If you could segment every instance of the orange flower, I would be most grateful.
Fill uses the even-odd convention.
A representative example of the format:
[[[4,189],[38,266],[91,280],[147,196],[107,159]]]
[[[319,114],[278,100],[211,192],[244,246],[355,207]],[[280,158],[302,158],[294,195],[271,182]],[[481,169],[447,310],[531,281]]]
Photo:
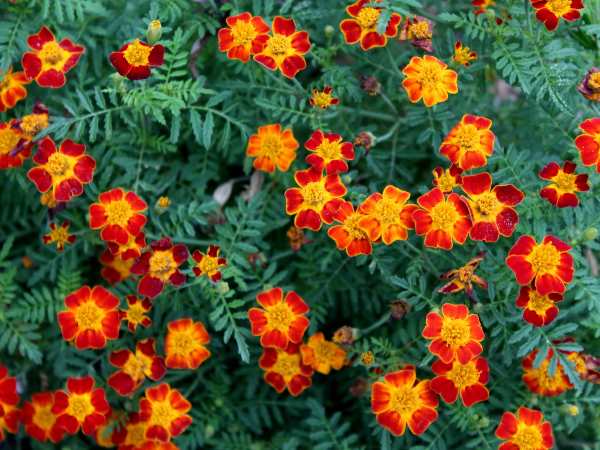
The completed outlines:
[[[280,16],[276,16],[273,21],[272,28],[272,35],[269,35],[267,40],[262,49],[254,55],[254,60],[270,70],[274,70],[279,69],[284,76],[288,78],[294,78],[297,73],[307,67],[304,56],[310,49],[311,45],[307,31],[296,31],[296,26],[294,21]]]
[[[59,390],[54,393],[54,404],[51,410],[52,413],[57,416],[57,425],[70,434],[76,434],[81,428],[84,434],[91,436],[95,433],[96,429],[106,423],[111,412],[110,406],[106,399],[105,391],[101,388],[94,388],[94,380],[90,375],[79,378],[68,377],[67,382],[67,391]]]
[[[450,168],[444,169],[441,167],[436,167],[433,171],[433,185],[438,188],[444,193],[448,193],[452,192],[454,188],[461,186],[462,179],[461,174],[464,171],[454,164],[449,167]]]
[[[597,118],[587,119],[578,126],[584,132],[575,138],[575,144],[579,152],[583,165],[588,166],[596,166],[596,172],[600,173],[600,117]],[[2,152],[0,147],[0,154]]]
[[[325,133],[320,130],[316,130],[305,144],[305,148],[311,152],[306,158],[306,162],[319,171],[326,170],[327,175],[340,173],[348,171],[348,164],[345,162],[354,159],[354,147],[352,143],[343,141],[342,137],[338,134],[330,133]]]
[[[151,440],[168,441],[173,437],[177,437],[191,425],[193,419],[187,414],[191,408],[190,402],[176,389],[172,389],[169,384],[165,383],[146,389],[144,398],[140,399],[140,419],[147,422],[147,426],[145,434],[146,439]]]
[[[17,408],[20,398],[17,389],[17,385],[16,378],[9,376],[8,370],[4,365],[0,364],[0,442],[6,438],[5,432],[16,434],[18,431],[19,423],[21,419],[21,411]]]
[[[111,63],[117,70],[119,74],[131,80],[139,80],[148,78],[151,74],[151,68],[158,67],[164,63],[164,48],[161,44],[154,45],[150,45],[137,39],[133,41],[126,43],[117,51],[110,54],[109,58]]]
[[[482,353],[483,349],[481,343],[485,337],[477,314],[469,314],[468,308],[464,305],[457,305],[446,303],[442,305],[442,314],[431,312],[427,314],[425,327],[422,332],[423,337],[432,341],[429,345],[429,351],[440,358],[442,362],[448,364],[457,359],[461,364],[465,364]]]
[[[520,237],[511,249],[506,260],[506,264],[514,273],[518,284],[523,286],[535,283],[535,289],[542,296],[551,293],[564,293],[566,284],[572,281],[574,271],[573,264],[573,258],[570,254],[571,247],[562,241],[553,236],[546,236],[541,244],[537,244],[533,237],[525,235]]]
[[[100,349],[106,347],[107,340],[118,339],[121,316],[118,310],[119,299],[110,292],[101,286],[96,286],[91,289],[86,285],[68,295],[64,301],[67,310],[59,312],[57,316],[63,338],[67,341],[73,341],[77,349]]]
[[[271,30],[262,17],[258,16],[252,16],[248,11],[240,14],[226,18],[227,27],[219,29],[218,36],[219,50],[222,52],[227,52],[227,58],[232,59],[237,59],[245,63],[249,60],[250,56],[261,52],[269,38],[267,33]]]
[[[453,163],[463,170],[469,170],[487,165],[487,157],[492,155],[495,139],[495,135],[491,130],[492,122],[490,119],[480,116],[465,114],[457,125],[451,130],[442,143],[440,149],[440,153],[445,156]]]
[[[253,162],[253,167],[259,170],[269,173],[274,172],[276,167],[283,172],[287,171],[296,158],[296,151],[299,145],[294,137],[291,129],[285,129],[283,132],[280,124],[272,124],[259,127],[257,133],[249,137],[246,153],[247,156],[255,158]]]
[[[381,0],[358,0],[346,8],[347,13],[353,18],[343,20],[340,24],[340,29],[344,36],[345,43],[353,45],[360,42],[360,47],[366,51],[372,48],[386,46],[388,38],[392,38],[397,35],[399,25],[402,19],[400,15],[396,13],[392,13],[383,34],[377,33],[377,26],[381,12],[381,8],[366,6],[366,4],[380,2]]]
[[[465,66],[469,66],[471,62],[477,60],[477,53],[473,51],[468,47],[463,45],[461,41],[456,41],[454,48],[454,54],[452,59],[456,63]]]
[[[427,52],[432,52],[433,50],[432,44],[433,30],[433,25],[431,21],[421,16],[416,16],[412,17],[407,17],[400,33],[400,40],[410,40],[412,45],[416,48],[421,49]]]
[[[57,421],[57,416],[51,411],[54,404],[54,392],[44,392],[33,394],[30,401],[25,402],[22,409],[22,421],[24,425],[26,434],[36,440],[42,442],[48,442],[59,443],[64,437],[64,430],[59,427]]]
[[[524,407],[520,407],[517,412],[517,416],[510,412],[505,412],[495,432],[496,438],[508,441],[499,445],[498,450],[527,450],[531,449],[542,450],[548,450],[554,447],[554,441],[551,423],[543,420],[543,414],[539,411]]]
[[[16,120],[14,124],[17,128],[23,132],[24,139],[30,141],[34,139],[37,134],[48,127],[49,123],[49,112],[47,107],[42,102],[36,102],[32,109],[32,113],[24,116]]]
[[[315,89],[312,90],[312,94],[309,100],[309,104],[314,107],[322,109],[326,109],[331,106],[339,104],[339,99],[334,97],[332,93],[334,89],[330,86],[325,86],[322,91]]]
[[[540,193],[541,197],[545,199],[555,206],[560,208],[569,207],[575,207],[579,205],[578,192],[584,192],[589,190],[588,178],[588,174],[575,174],[576,165],[570,161],[565,161],[562,168],[555,162],[548,163],[539,173],[540,178],[552,181],[549,185],[541,189]]]
[[[28,78],[25,72],[13,72],[11,66],[0,80],[0,112],[5,112],[6,110],[14,108],[17,102],[27,97],[27,91],[24,86],[32,82]]]
[[[531,4],[536,11],[536,18],[545,25],[548,31],[554,31],[558,26],[560,18],[570,22],[579,19],[581,16],[580,10],[584,8],[583,0],[531,0]]]
[[[520,290],[519,295],[516,301],[516,306],[523,309],[523,319],[535,326],[539,327],[547,325],[553,321],[557,317],[559,310],[555,303],[563,301],[563,295],[558,293],[549,293],[545,295],[541,295],[536,291],[534,287],[528,286],[522,286]]]
[[[290,342],[284,349],[280,348],[264,348],[263,352],[259,360],[259,367],[265,371],[264,380],[275,389],[278,393],[282,393],[286,388],[291,395],[295,397],[299,395],[312,384],[311,377],[314,371],[310,366],[303,364],[298,344]]]
[[[215,245],[209,245],[206,254],[196,250],[193,252],[192,257],[196,263],[193,268],[194,274],[198,277],[205,275],[215,283],[221,279],[221,269],[227,265],[227,262],[225,258],[219,257],[220,251],[220,247]]]
[[[414,229],[414,221],[412,217],[413,212],[417,209],[416,205],[406,203],[410,197],[409,193],[391,185],[384,187],[383,193],[373,193],[359,206],[358,212],[364,215],[360,220],[360,227],[366,231],[371,241],[375,242],[381,238],[386,245],[390,245],[397,240],[406,240],[408,237],[408,229]]]
[[[552,363],[554,353],[553,349],[549,348],[545,357],[536,368],[534,364],[539,350],[534,350],[522,360],[523,374],[523,381],[531,392],[546,397],[554,397],[574,388],[567,376],[560,360],[556,360],[556,367]],[[578,371],[585,371],[585,363],[581,357],[575,352],[561,352],[567,355],[567,358],[575,364]]]
[[[99,259],[103,267],[100,273],[101,275],[109,284],[114,285],[123,281],[129,277],[131,273],[130,269],[134,265],[135,259],[123,260],[121,256],[115,256],[107,249],[105,249]]]
[[[460,268],[451,270],[441,275],[440,279],[449,279],[450,281],[442,287],[438,289],[438,293],[451,294],[463,291],[463,289],[469,298],[473,298],[473,282],[486,290],[488,287],[486,280],[478,276],[474,273],[483,259],[484,259],[484,254],[480,254],[480,255],[472,259]]]
[[[248,317],[251,323],[251,331],[254,336],[260,336],[260,342],[263,347],[276,347],[284,350],[290,342],[297,344],[301,343],[304,334],[310,322],[304,315],[309,311],[309,307],[295,291],[288,292],[284,300],[282,288],[277,287],[260,293],[256,295],[257,302],[265,309],[257,308],[251,308],[248,312]]]
[[[487,9],[491,7],[491,6],[495,6],[495,0],[472,0],[471,4],[476,7],[473,14],[477,15],[486,13]]]
[[[439,360],[435,361],[432,365],[432,370],[437,376],[431,382],[431,389],[442,397],[446,403],[450,404],[455,402],[460,394],[461,400],[465,407],[470,407],[477,403],[485,401],[489,398],[489,391],[486,385],[489,378],[489,367],[485,358],[481,357],[477,357],[466,363],[455,360],[447,364]]]
[[[152,308],[152,304],[150,300],[146,299],[141,299],[133,295],[127,295],[126,300],[128,304],[128,309],[122,312],[123,320],[127,321],[129,331],[135,334],[138,324],[147,329],[152,324],[152,320],[146,315]]]
[[[188,259],[189,253],[185,245],[181,244],[174,245],[170,238],[166,237],[151,243],[151,250],[144,252],[131,268],[132,273],[143,276],[139,282],[137,289],[139,294],[153,299],[161,293],[166,284],[172,284],[175,286],[179,286],[186,282],[186,275],[178,269]]]
[[[438,417],[437,409],[438,403],[438,398],[431,388],[430,380],[417,381],[414,366],[408,366],[403,369],[386,374],[383,381],[374,382],[371,389],[371,408],[376,417],[379,424],[394,435],[399,436],[403,435],[407,425],[413,435],[419,435],[425,432]]]
[[[129,414],[126,422],[123,427],[118,428],[113,436],[113,442],[118,446],[118,450],[139,450],[147,441],[145,436],[148,426],[147,422],[141,419],[140,414],[135,412]]]
[[[447,64],[430,55],[425,55],[422,57],[413,56],[408,64],[402,71],[406,77],[402,84],[408,95],[409,99],[412,103],[416,103],[423,99],[425,106],[430,107],[434,105],[448,100],[448,94],[454,94],[458,93],[458,74],[454,71],[448,68]]]
[[[42,26],[37,34],[32,35],[28,37],[27,42],[29,46],[33,51],[24,53],[21,63],[28,78],[34,79],[39,86],[50,88],[61,88],[66,82],[65,74],[76,66],[81,56],[85,50],[83,46],[76,45],[70,40],[66,38],[58,42],[52,32],[47,27]]]
[[[109,362],[114,366],[121,369],[111,374],[107,382],[120,396],[127,396],[131,394],[140,387],[146,378],[148,378],[154,381],[159,381],[164,375],[166,371],[165,364],[163,358],[156,355],[155,343],[154,339],[149,338],[138,342],[134,353],[127,349],[112,351],[109,357]]]
[[[210,351],[205,346],[210,343],[210,337],[204,325],[200,322],[195,322],[190,318],[182,318],[168,323],[168,330],[165,340],[165,344],[166,364],[168,368],[175,369],[196,369],[208,359],[211,355]]]
[[[347,192],[339,176],[335,174],[324,176],[321,171],[313,169],[298,171],[293,175],[299,188],[290,188],[285,191],[286,205],[286,214],[295,216],[294,225],[299,228],[307,228],[315,231],[319,231],[323,222],[330,224],[333,220],[333,213],[341,203],[341,199]]]
[[[120,188],[115,188],[100,194],[98,198],[99,203],[93,203],[89,209],[89,225],[92,230],[101,229],[100,236],[102,240],[112,242],[122,245],[126,245],[130,241],[130,237],[137,237],[146,223],[147,219],[142,213],[147,210],[147,204],[137,195],[133,192],[127,192]]]
[[[489,173],[485,172],[474,175],[462,176],[462,188],[468,197],[462,196],[469,208],[472,222],[472,227],[470,231],[470,238],[475,241],[496,242],[500,236],[507,237],[512,236],[519,221],[519,217],[514,207],[524,200],[524,193],[511,184],[497,185],[492,188],[492,178]]]
[[[416,209],[412,215],[415,225],[415,230],[418,235],[425,235],[424,246],[449,250],[453,248],[453,242],[464,244],[471,228],[471,222],[467,205],[456,193],[451,193],[445,196],[439,188],[435,188],[417,198],[417,202],[422,209]]]
[[[326,375],[329,374],[331,369],[340,370],[344,365],[346,357],[346,351],[335,343],[326,340],[322,332],[318,332],[309,337],[307,344],[302,344],[300,350],[303,364],[312,367],[315,371]]]
[[[118,256],[124,261],[135,259],[140,257],[143,250],[146,246],[146,241],[144,232],[141,232],[136,236],[129,235],[128,240],[126,244],[120,244],[117,242],[106,242],[108,249],[113,256]]]
[[[73,244],[76,240],[76,236],[69,234],[70,221],[64,221],[61,226],[57,227],[55,223],[50,223],[49,226],[51,231],[43,236],[43,240],[44,244],[48,245],[52,243],[56,243],[56,247],[59,252],[63,251],[66,244]]]
[[[342,200],[338,206],[332,216],[336,222],[342,223],[339,225],[335,225],[328,229],[327,233],[336,243],[338,250],[345,250],[347,255],[351,257],[363,254],[366,255],[371,254],[372,250],[371,242],[367,233],[360,225],[361,220],[366,217],[359,212],[354,210],[353,204]]]
[[[9,122],[0,122],[0,170],[3,169],[21,167],[26,159],[31,155],[31,151],[33,144],[29,138],[19,129],[17,121],[14,119]]]

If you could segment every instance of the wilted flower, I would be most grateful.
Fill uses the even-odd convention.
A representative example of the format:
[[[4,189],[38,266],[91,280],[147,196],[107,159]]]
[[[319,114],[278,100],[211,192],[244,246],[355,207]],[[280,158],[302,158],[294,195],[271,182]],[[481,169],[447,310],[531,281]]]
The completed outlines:
[[[368,152],[375,143],[376,139],[372,133],[368,131],[362,131],[355,137],[354,141],[354,145],[364,147]]]
[[[584,97],[588,99],[596,102],[600,102],[600,68],[596,67],[592,67],[592,68],[588,70],[587,74],[577,88],[577,89]]]
[[[456,293],[464,290],[468,297],[472,298],[473,292],[473,283],[487,290],[487,281],[476,275],[475,272],[481,262],[484,258],[484,254],[482,253],[468,262],[460,268],[451,270],[443,274],[440,278],[450,280],[450,281],[438,290],[438,292],[447,294],[452,293]]]
[[[393,319],[400,320],[406,316],[410,312],[411,306],[407,301],[400,299],[391,302],[389,306],[390,306],[390,314]]]
[[[375,96],[381,93],[381,84],[376,77],[370,76],[360,75],[360,85],[361,89],[371,96]]]
[[[415,16],[412,18],[408,17],[400,33],[400,40],[411,40],[411,44],[416,47],[428,52],[433,52],[432,44],[433,30],[433,25],[431,21],[421,16]]]

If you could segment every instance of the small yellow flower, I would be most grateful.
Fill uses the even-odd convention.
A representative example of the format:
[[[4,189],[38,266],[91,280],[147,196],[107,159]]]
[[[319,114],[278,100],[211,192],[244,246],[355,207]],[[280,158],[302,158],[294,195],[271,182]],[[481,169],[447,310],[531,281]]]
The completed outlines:
[[[373,353],[370,351],[366,351],[361,354],[360,357],[361,362],[366,366],[369,366],[373,364],[375,359]]]
[[[473,51],[468,47],[463,45],[460,40],[455,43],[455,52],[453,57],[453,61],[458,64],[465,66],[469,66],[471,62],[477,60],[477,53]]]

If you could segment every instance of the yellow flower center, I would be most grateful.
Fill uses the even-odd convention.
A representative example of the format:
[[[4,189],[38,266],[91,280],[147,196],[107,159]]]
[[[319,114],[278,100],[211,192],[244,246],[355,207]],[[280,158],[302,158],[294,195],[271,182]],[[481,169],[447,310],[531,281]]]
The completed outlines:
[[[145,316],[145,311],[140,302],[134,304],[129,306],[126,313],[126,319],[130,322],[136,323],[136,324],[140,323],[144,320]]]
[[[471,386],[475,384],[479,381],[479,370],[477,369],[474,361],[471,361],[464,365],[459,363],[458,361],[455,361],[451,370],[446,375],[447,378],[453,382],[457,389],[461,390],[466,387]]]
[[[108,224],[118,225],[122,227],[126,227],[130,218],[133,214],[131,207],[127,201],[123,200],[118,200],[107,204],[105,207],[105,211],[107,216],[107,220]]]
[[[269,134],[262,139],[261,146],[262,155],[274,160],[278,158],[282,150],[282,143],[279,135]]]
[[[447,193],[451,192],[456,184],[455,177],[450,174],[448,170],[445,170],[442,175],[437,178],[437,185],[442,192]]]
[[[454,138],[454,143],[460,147],[464,151],[471,151],[475,150],[480,143],[479,135],[478,130],[474,125],[470,124],[462,124],[456,134]]]
[[[266,310],[265,315],[267,319],[268,325],[270,328],[275,329],[286,332],[291,324],[294,320],[295,316],[289,307],[284,303],[280,303]]]
[[[165,196],[161,196],[158,201],[158,206],[163,209],[165,209],[169,207],[171,203],[169,197]]]
[[[125,445],[131,445],[136,447],[145,442],[146,440],[145,435],[146,427],[147,427],[145,422],[141,423],[127,426],[127,435],[125,441],[122,443]]]
[[[470,266],[463,266],[465,267],[461,267],[458,271],[458,277],[461,282],[466,283],[470,283],[474,273],[474,267]]]
[[[320,209],[327,200],[328,200],[329,194],[326,192],[322,182],[312,182],[301,188],[301,191],[304,202],[308,207],[316,209]]]
[[[409,30],[409,34],[412,38],[420,40],[425,39],[431,39],[432,35],[429,25],[426,21],[418,21],[410,25]]]
[[[177,265],[174,259],[173,260],[172,252],[167,250],[159,250],[154,252],[149,261],[149,272],[151,275],[164,281],[168,280],[168,279],[176,269]]]
[[[68,228],[60,226],[49,232],[51,242],[56,242],[59,244],[64,244],[68,243],[69,234],[68,229]]]
[[[330,93],[321,92],[317,91],[313,91],[312,98],[312,100],[315,106],[322,108],[326,108],[331,104],[332,98],[332,94]]]
[[[231,29],[232,34],[234,43],[237,46],[246,46],[250,44],[256,37],[257,33],[252,23],[238,20],[235,24]]]
[[[339,141],[334,141],[332,142],[326,139],[318,146],[318,147],[316,152],[327,162],[334,160],[338,160],[343,159],[341,152],[341,145]]]
[[[104,313],[102,309],[97,306],[94,302],[89,301],[77,307],[74,312],[75,318],[81,330],[85,330],[89,329],[98,330],[102,328],[102,320],[104,317]]]
[[[380,15],[380,10],[370,7],[365,7],[360,10],[356,18],[357,21],[363,30],[375,28],[377,22]]]
[[[471,339],[471,332],[469,324],[466,319],[455,319],[444,317],[443,320],[441,332],[441,338],[451,347],[460,347],[466,345]]]
[[[169,351],[177,354],[188,355],[193,351],[196,346],[195,341],[191,335],[184,331],[182,332],[171,332],[169,335]]]
[[[220,266],[218,262],[218,257],[213,257],[205,255],[199,264],[198,263],[200,270],[204,273],[211,274],[217,271]]]
[[[528,309],[532,310],[541,315],[543,315],[549,308],[553,306],[554,302],[547,296],[538,295],[537,291],[530,290],[529,295],[529,301],[527,307]]]
[[[25,116],[21,120],[20,128],[22,129],[25,134],[32,138],[38,133],[49,126],[48,114],[30,114]]]
[[[572,0],[550,0],[546,3],[545,8],[552,12],[555,16],[561,17],[568,13],[571,9]]]
[[[523,423],[519,422],[516,434],[512,438],[510,441],[518,446],[520,450],[537,450],[544,447],[541,433],[538,425],[527,425]]]
[[[332,359],[334,355],[335,345],[330,342],[324,341],[320,341],[314,348],[315,355],[318,360],[327,362]]]
[[[148,358],[142,355],[137,355],[137,354],[129,357],[126,363],[122,369],[125,373],[131,376],[134,380],[138,381],[143,379],[150,368]]]
[[[343,225],[345,229],[349,234],[352,240],[359,239],[367,239],[367,236],[364,230],[359,226],[359,222],[364,216],[358,213],[354,213],[345,220]]]
[[[61,48],[58,43],[54,41],[50,41],[43,45],[41,49],[38,54],[38,57],[42,60],[42,64],[54,67],[62,66],[65,61],[67,60],[70,55],[67,51]]]
[[[93,413],[95,410],[90,400],[90,396],[89,392],[84,394],[69,394],[69,405],[67,409],[67,414],[74,416],[78,421],[78,422],[83,423],[84,419],[89,415]]]
[[[420,401],[417,390],[412,387],[402,387],[400,388],[393,388],[390,400],[390,409],[399,413],[403,418],[410,417],[414,411],[418,409],[420,405]]]
[[[152,50],[152,47],[142,45],[138,38],[129,45],[124,52],[123,56],[128,63],[133,66],[147,66],[149,63],[149,57]]]
[[[432,229],[450,230],[458,219],[458,214],[455,209],[453,205],[447,202],[443,202],[433,207],[430,213],[432,221]]]
[[[575,182],[577,175],[571,173],[567,173],[561,170],[560,170],[558,174],[552,180],[555,185],[561,190],[567,192],[577,192],[577,187]]]
[[[47,405],[49,406],[36,407],[35,413],[33,418],[33,422],[37,425],[44,430],[48,430],[53,426],[56,420],[56,416],[51,412],[52,405]]]
[[[288,53],[291,48],[291,43],[289,38],[285,36],[281,35],[273,35],[269,40],[267,45],[270,53],[275,56],[282,56]]]
[[[46,166],[46,170],[54,177],[62,177],[66,175],[69,171],[71,167],[70,157],[58,152],[54,152],[48,159]]]
[[[540,275],[552,272],[556,269],[560,262],[560,253],[552,244],[541,244],[536,246],[535,246],[531,254],[527,256],[527,259],[530,263],[535,274]]]
[[[5,129],[0,129],[0,155],[9,154],[18,144],[20,139],[19,135],[9,128]]]
[[[377,202],[374,209],[374,216],[376,216],[382,226],[399,223],[402,206],[396,203],[395,201],[388,198],[384,198]]]
[[[475,202],[476,208],[479,213],[483,216],[495,216],[498,210],[501,205],[496,196],[493,192],[489,192],[478,196]]]
[[[600,72],[596,72],[592,74],[591,74],[588,80],[588,85],[591,89],[596,90],[600,90]]]
[[[443,71],[442,67],[435,62],[423,60],[420,66],[419,73],[415,76],[421,85],[422,89],[427,90],[432,90],[436,88],[436,86],[442,82],[442,77]]]
[[[148,422],[148,426],[154,425],[158,425],[165,428],[169,430],[172,422],[180,416],[179,412],[173,409],[170,404],[168,399],[158,402],[153,402],[151,416]]]
[[[300,353],[293,354],[289,354],[283,351],[279,350],[277,356],[277,360],[273,367],[269,370],[271,370],[282,375],[285,381],[287,382],[294,376],[299,373],[300,363]]]

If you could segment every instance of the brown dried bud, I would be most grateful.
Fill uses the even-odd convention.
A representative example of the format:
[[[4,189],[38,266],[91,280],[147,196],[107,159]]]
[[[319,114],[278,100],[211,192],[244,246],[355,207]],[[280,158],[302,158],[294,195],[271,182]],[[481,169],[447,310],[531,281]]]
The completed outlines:
[[[360,331],[358,329],[347,326],[343,326],[337,330],[334,334],[332,338],[333,342],[343,345],[352,345],[359,336]]]
[[[298,251],[302,246],[308,242],[304,234],[303,230],[295,226],[291,226],[288,230],[286,234],[288,238],[289,244],[293,251]]]
[[[365,378],[361,377],[358,377],[353,383],[350,387],[349,390],[351,395],[358,398],[362,397],[364,395],[368,388],[368,382]]]
[[[369,76],[361,75],[360,78],[360,83],[361,89],[371,96],[375,96],[381,93],[381,85],[377,78],[373,76]]]
[[[391,317],[396,320],[400,320],[406,316],[409,312],[411,307],[409,303],[402,299],[391,301],[390,305],[390,309]]]
[[[373,134],[367,131],[362,131],[364,132],[360,132],[355,138],[354,141],[354,145],[363,147],[368,151],[375,143],[376,138]]]

